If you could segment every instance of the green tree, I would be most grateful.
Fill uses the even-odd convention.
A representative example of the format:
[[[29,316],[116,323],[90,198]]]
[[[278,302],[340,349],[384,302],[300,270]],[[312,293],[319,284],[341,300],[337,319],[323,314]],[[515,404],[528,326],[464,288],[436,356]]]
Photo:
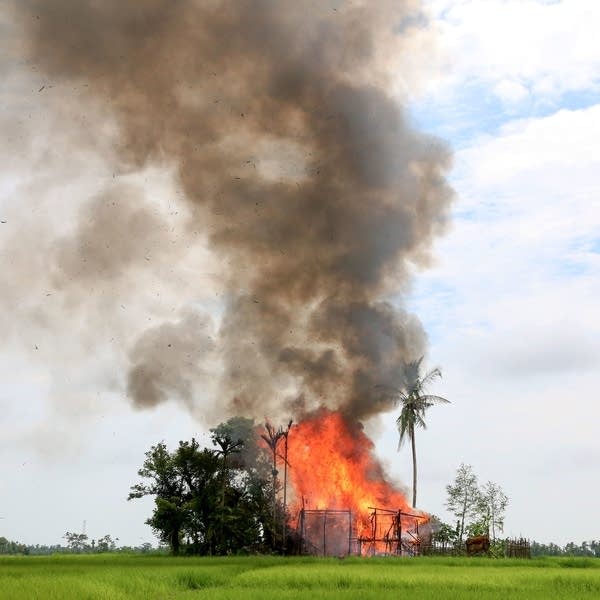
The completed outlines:
[[[83,533],[68,532],[68,530],[63,537],[67,541],[67,545],[69,549],[73,552],[78,553],[85,552],[90,549],[90,545],[88,543],[88,536]]]
[[[25,545],[15,541],[11,541],[4,537],[0,537],[0,554],[22,554],[26,555],[30,553],[29,551],[29,547]]]
[[[189,499],[184,495],[186,482],[176,461],[176,457],[170,454],[163,441],[148,450],[142,467],[138,472],[139,476],[151,482],[132,485],[128,500],[148,495],[155,495],[155,509],[152,516],[146,521],[153,529],[162,541],[169,544],[171,550],[175,555],[179,554],[184,524],[190,517],[190,508],[187,503]],[[193,439],[192,444],[195,448],[197,444]],[[180,442],[180,447],[185,443]]]
[[[226,491],[229,475],[229,467],[228,460],[231,454],[239,454],[244,446],[244,440],[240,437],[236,437],[236,431],[232,423],[226,422],[211,430],[211,439],[214,445],[218,448],[216,452],[221,459],[221,489],[219,511],[220,522],[218,527],[219,545],[222,546],[225,544],[224,534],[225,512],[225,501]]]
[[[443,545],[451,545],[455,544],[458,536],[457,528],[443,522],[436,516],[432,514],[431,518],[432,534],[432,542],[437,542]]]
[[[111,552],[115,551],[116,547],[116,541],[118,540],[113,540],[109,534],[97,539],[96,546],[96,552],[101,553]]]
[[[245,460],[239,457],[243,444],[225,423],[212,430],[212,438],[217,450],[201,448],[195,438],[188,442],[180,441],[177,450],[169,452],[163,442],[148,450],[142,469],[137,472],[145,481],[132,486],[129,499],[150,495],[155,497],[155,506],[152,516],[146,521],[161,540],[169,545],[173,553],[215,554],[219,555],[258,549],[264,545],[269,523],[268,499],[266,492],[268,485],[257,469],[245,464]]]
[[[425,393],[427,386],[437,378],[441,376],[441,371],[437,368],[431,370],[423,375],[420,374],[423,357],[406,364],[404,369],[406,382],[403,388],[395,392],[395,400],[401,407],[401,411],[396,421],[399,435],[398,451],[406,438],[410,439],[412,454],[413,478],[413,496],[412,505],[416,508],[417,496],[417,458],[416,453],[415,430],[419,428],[426,429],[425,414],[428,409],[436,404],[448,404],[448,400],[440,396]]]
[[[447,495],[446,506],[450,512],[458,518],[458,538],[459,544],[463,542],[466,520],[478,516],[478,510],[481,506],[480,493],[477,478],[471,466],[461,463],[457,470],[456,476],[454,482],[446,486]]]
[[[496,531],[503,532],[505,513],[509,499],[499,485],[489,481],[480,489],[479,496],[479,504],[477,508],[481,522],[485,525],[486,532],[491,530],[492,540],[496,541]]]

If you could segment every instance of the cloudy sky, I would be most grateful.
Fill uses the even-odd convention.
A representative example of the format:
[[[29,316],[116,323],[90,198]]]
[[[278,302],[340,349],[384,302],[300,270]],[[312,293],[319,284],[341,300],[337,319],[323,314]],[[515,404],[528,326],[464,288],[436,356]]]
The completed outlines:
[[[600,349],[600,93],[600,47],[595,40],[600,27],[600,4],[592,0],[428,0],[429,30],[435,32],[435,43],[406,63],[420,75],[416,89],[407,90],[410,114],[419,127],[446,140],[456,153],[450,179],[456,193],[452,223],[446,235],[436,242],[432,267],[416,273],[408,306],[422,320],[429,338],[428,365],[441,367],[444,379],[431,390],[450,399],[453,405],[431,409],[428,431],[419,433],[420,507],[444,517],[445,488],[461,461],[472,465],[482,481],[498,482],[510,497],[505,533],[561,543],[600,537],[594,518],[599,490],[600,438],[597,434]],[[151,509],[151,501],[124,502],[146,450],[162,438],[170,444],[195,435],[208,444],[205,428],[178,404],[164,404],[151,411],[135,411],[122,398],[114,346],[87,343],[63,348],[28,298],[20,298],[19,308],[2,316],[5,342],[0,351],[0,535],[30,543],[58,543],[66,530],[80,530],[84,521],[92,538],[109,533],[128,545],[154,540],[144,521]],[[0,86],[2,183],[0,188],[1,236],[25,232],[18,243],[43,253],[45,224],[35,217],[46,206],[61,205],[60,217],[78,208],[69,198],[95,193],[94,177],[106,177],[109,167],[100,155],[65,156],[60,153],[62,130],[47,116],[64,110],[36,90],[53,84],[9,54],[0,58],[5,75]],[[393,413],[377,427],[377,450],[396,478],[409,483],[411,470],[407,447],[397,455]],[[4,253],[2,267],[37,273],[36,253]],[[164,173],[151,170],[135,177],[156,191],[170,186]],[[33,277],[29,288],[53,303],[42,278]],[[27,227],[15,232],[13,216],[22,220],[27,199]],[[161,295],[177,292],[160,286],[160,271],[152,283]],[[6,285],[2,307],[17,306]],[[160,209],[177,225],[178,218],[167,204]],[[23,314],[41,327],[20,327]],[[5,15],[0,23],[4,32],[12,31]],[[77,332],[81,323],[64,321]],[[82,120],[81,137],[89,135]]]
[[[600,5],[592,0],[536,1],[431,1],[440,35],[441,68],[424,96],[412,105],[416,120],[450,142],[456,153],[451,179],[457,193],[452,230],[436,246],[436,266],[417,276],[411,306],[424,322],[430,338],[430,362],[443,368],[444,380],[435,390],[452,400],[453,406],[432,409],[429,430],[421,435],[421,501],[433,511],[443,513],[444,485],[460,461],[471,464],[481,479],[501,483],[511,500],[506,523],[508,533],[561,542],[599,537],[592,515],[599,484],[600,440],[598,434],[600,369],[600,151],[600,48],[594,40],[600,21]],[[407,449],[400,457],[405,481],[409,475]]]

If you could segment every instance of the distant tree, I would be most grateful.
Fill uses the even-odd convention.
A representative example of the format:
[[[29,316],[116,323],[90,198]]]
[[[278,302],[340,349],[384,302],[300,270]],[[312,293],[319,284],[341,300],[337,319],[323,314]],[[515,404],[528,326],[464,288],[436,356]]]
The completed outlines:
[[[404,369],[406,382],[403,388],[394,391],[395,400],[401,407],[401,411],[396,421],[399,436],[398,451],[405,439],[409,439],[411,443],[413,474],[413,494],[412,505],[416,508],[417,498],[417,462],[415,436],[415,429],[420,428],[426,429],[425,414],[428,409],[436,404],[448,404],[448,400],[440,396],[425,393],[427,386],[437,378],[441,376],[441,371],[437,368],[431,370],[423,375],[420,373],[423,357],[406,364]]]
[[[99,553],[114,552],[116,548],[116,541],[118,540],[114,540],[108,534],[98,539],[95,545],[95,551]]]
[[[505,493],[499,485],[489,481],[480,489],[479,496],[479,502],[477,508],[479,519],[485,527],[486,532],[491,530],[492,539],[496,541],[496,531],[503,532],[505,513],[509,500]]]
[[[148,542],[144,542],[138,547],[138,551],[143,554],[147,554],[153,551],[152,543]]]
[[[8,555],[23,554],[29,554],[29,547],[25,545],[15,541],[11,541],[4,537],[0,537],[0,554]]]
[[[531,542],[531,555],[535,557],[544,556],[570,556],[600,558],[600,541],[596,540],[584,541],[580,544],[573,542],[569,542],[563,547],[553,543],[546,544],[534,541]]]
[[[446,486],[447,495],[446,506],[450,512],[458,518],[458,538],[459,544],[463,542],[465,527],[467,520],[478,515],[478,510],[481,506],[480,494],[478,486],[477,478],[471,466],[462,463],[457,470],[455,479],[453,483]]]
[[[88,536],[83,533],[68,532],[67,530],[63,537],[67,541],[67,545],[71,552],[79,553],[84,552],[90,549],[90,546],[88,542]]]

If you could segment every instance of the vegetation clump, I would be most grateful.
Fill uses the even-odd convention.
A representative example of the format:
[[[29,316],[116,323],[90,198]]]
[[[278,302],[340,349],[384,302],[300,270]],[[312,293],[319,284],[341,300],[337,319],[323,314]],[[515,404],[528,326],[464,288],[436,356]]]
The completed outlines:
[[[275,518],[279,524],[284,517],[281,505],[272,506],[271,500],[274,496],[272,486],[277,485],[262,454],[257,451],[257,434],[252,420],[236,417],[211,430],[214,449],[202,448],[196,440],[180,441],[178,447],[171,453],[162,442],[149,449],[139,475],[144,481],[132,486],[128,499],[140,498],[147,495],[154,496],[156,507],[147,522],[161,541],[169,546],[173,554],[223,555],[277,551],[282,551],[282,540],[275,530]]]

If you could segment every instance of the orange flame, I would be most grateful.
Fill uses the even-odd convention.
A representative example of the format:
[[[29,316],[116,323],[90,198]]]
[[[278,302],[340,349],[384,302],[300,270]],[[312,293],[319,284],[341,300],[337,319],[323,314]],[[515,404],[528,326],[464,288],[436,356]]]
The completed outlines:
[[[348,509],[352,511],[356,535],[360,536],[369,526],[370,507],[381,507],[414,513],[404,494],[387,481],[381,465],[373,453],[374,445],[364,432],[360,423],[348,421],[341,413],[322,410],[312,415],[294,427],[289,436],[289,475],[295,498],[290,507],[292,516],[302,508],[313,509]]]

